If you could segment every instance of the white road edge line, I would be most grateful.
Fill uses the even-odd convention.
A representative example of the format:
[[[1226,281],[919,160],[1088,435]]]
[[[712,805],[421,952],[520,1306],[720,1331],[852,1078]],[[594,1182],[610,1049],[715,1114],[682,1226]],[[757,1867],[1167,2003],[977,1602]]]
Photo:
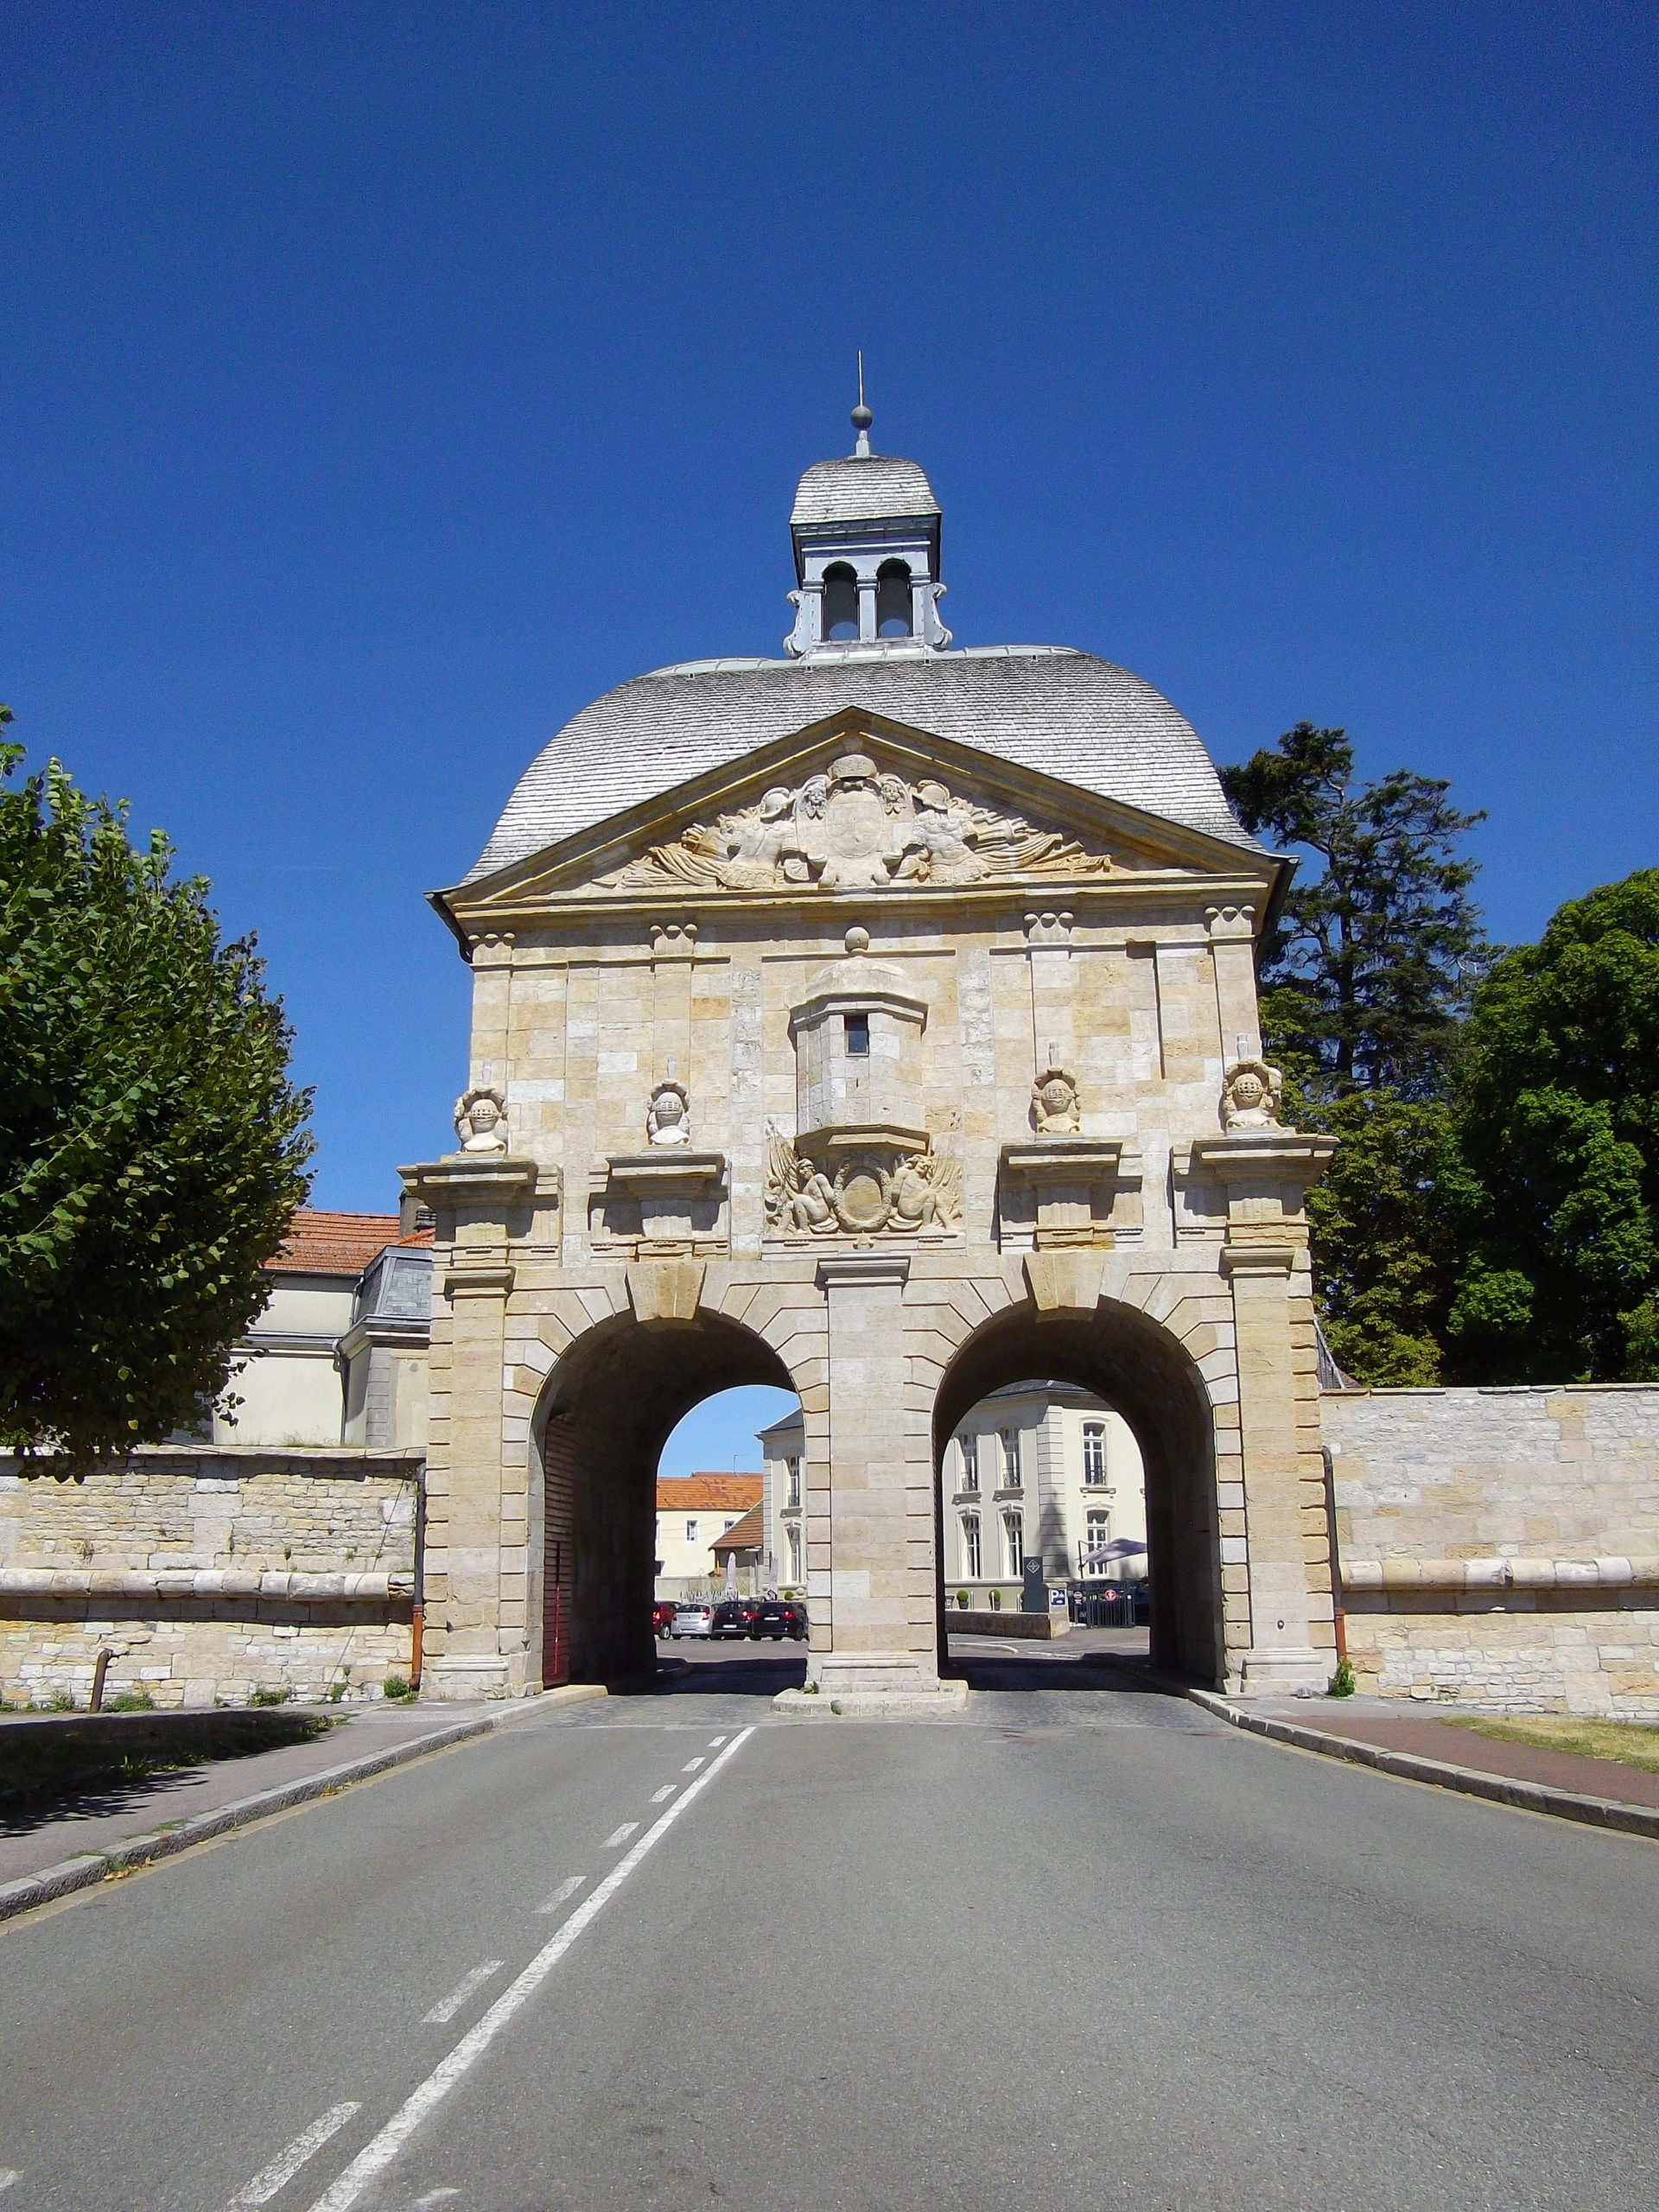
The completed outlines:
[[[229,2212],[250,2212],[274,2197],[322,2145],[361,2108],[359,2103],[353,2101],[333,2107],[301,2134],[258,2173],[231,2201]]]
[[[579,1874],[568,1877],[545,1902],[537,1909],[539,1915],[546,1915],[556,1911],[580,1890],[587,1879],[586,1876]]]
[[[504,1967],[505,1961],[485,1961],[469,1971],[449,1993],[423,2017],[423,2024],[446,2024],[486,1981]]]
[[[658,1804],[667,1802],[675,1793],[677,1785],[669,1784],[659,1789],[652,1795],[651,1802],[654,1804]]]
[[[639,1825],[636,1821],[621,1823],[605,1841],[601,1848],[610,1849],[619,1847],[635,1834]]]
[[[754,1731],[753,1724],[743,1729],[698,1779],[664,1810],[524,1970],[315,2204],[309,2212],[350,2212],[370,2183],[389,2167],[418,2126],[469,2071],[500,2031],[534,1994],[558,1961],[599,1914],[648,1853]]]

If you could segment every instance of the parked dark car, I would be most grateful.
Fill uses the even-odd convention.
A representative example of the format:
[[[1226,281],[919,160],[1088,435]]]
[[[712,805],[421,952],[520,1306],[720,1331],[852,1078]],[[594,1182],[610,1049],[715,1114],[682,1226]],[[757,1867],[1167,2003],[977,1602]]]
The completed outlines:
[[[654,1601],[652,1607],[652,1624],[654,1635],[659,1637],[671,1635],[677,1607],[674,1601]]]
[[[727,1599],[715,1605],[709,1630],[712,1637],[751,1636],[753,1618],[760,1609],[755,1601],[743,1599]]]
[[[804,1609],[790,1601],[767,1600],[755,1607],[748,1633],[757,1640],[764,1638],[802,1640],[806,1635],[807,1624]]]

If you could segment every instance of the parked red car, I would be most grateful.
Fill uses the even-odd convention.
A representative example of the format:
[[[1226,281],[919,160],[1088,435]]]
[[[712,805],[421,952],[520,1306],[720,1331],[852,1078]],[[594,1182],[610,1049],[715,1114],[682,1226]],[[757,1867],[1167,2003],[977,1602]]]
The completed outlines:
[[[654,1601],[652,1607],[652,1624],[654,1636],[660,1637],[669,1635],[672,1630],[677,1607],[673,1601]]]

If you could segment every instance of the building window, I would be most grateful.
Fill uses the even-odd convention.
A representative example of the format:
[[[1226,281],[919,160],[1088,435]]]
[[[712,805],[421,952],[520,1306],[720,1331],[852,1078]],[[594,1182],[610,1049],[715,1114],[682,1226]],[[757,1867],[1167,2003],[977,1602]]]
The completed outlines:
[[[970,1436],[958,1440],[957,1448],[959,1460],[960,1488],[963,1492],[973,1493],[979,1490],[979,1471],[977,1454],[977,1440]]]
[[[1090,1511],[1086,1517],[1082,1571],[1087,1576],[1095,1577],[1105,1575],[1106,1561],[1091,1560],[1090,1555],[1100,1552],[1109,1540],[1109,1519],[1104,1511]]]
[[[785,1531],[788,1567],[788,1577],[791,1584],[798,1585],[802,1579],[801,1549],[801,1531],[798,1525],[788,1524]]]
[[[1000,1442],[1001,1465],[1001,1485],[1004,1489],[1017,1490],[1022,1487],[1018,1430],[1008,1428],[1000,1432]]]
[[[698,1524],[696,1519],[688,1519],[685,1524],[685,1541],[687,1544],[696,1546],[697,1540],[697,1533]]]
[[[878,635],[884,637],[909,637],[912,633],[912,580],[910,569],[904,561],[894,559],[883,563],[877,572],[876,614]]]
[[[1007,1572],[1011,1577],[1019,1577],[1022,1572],[1023,1551],[1023,1514],[1011,1511],[1002,1517],[1008,1564]]]
[[[963,1572],[967,1580],[976,1580],[982,1578],[981,1527],[978,1515],[963,1515],[961,1521]]]
[[[849,1013],[844,1017],[845,1047],[848,1057],[868,1057],[870,1052],[869,1018],[868,1013]]]
[[[785,1461],[786,1477],[786,1504],[789,1509],[798,1510],[801,1505],[801,1460],[798,1458],[791,1458]]]
[[[1106,1433],[1103,1422],[1088,1421],[1083,1427],[1083,1479],[1087,1485],[1103,1485],[1107,1479]]]

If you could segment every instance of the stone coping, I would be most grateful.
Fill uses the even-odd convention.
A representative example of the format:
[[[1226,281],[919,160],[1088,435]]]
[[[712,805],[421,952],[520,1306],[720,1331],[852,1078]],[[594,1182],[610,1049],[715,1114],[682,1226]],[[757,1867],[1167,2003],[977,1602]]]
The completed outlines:
[[[1659,1558],[1633,1558],[1619,1555],[1580,1560],[1485,1557],[1459,1560],[1418,1559],[1342,1560],[1339,1568],[1342,1587],[1348,1592],[1397,1589],[1467,1590],[1623,1587],[1659,1586]]]
[[[0,1567],[0,1597],[72,1599],[160,1599],[213,1598],[372,1603],[414,1599],[415,1578],[411,1571],[367,1570],[355,1573],[245,1572],[226,1570],[157,1570],[146,1572],[86,1568],[35,1568]]]

